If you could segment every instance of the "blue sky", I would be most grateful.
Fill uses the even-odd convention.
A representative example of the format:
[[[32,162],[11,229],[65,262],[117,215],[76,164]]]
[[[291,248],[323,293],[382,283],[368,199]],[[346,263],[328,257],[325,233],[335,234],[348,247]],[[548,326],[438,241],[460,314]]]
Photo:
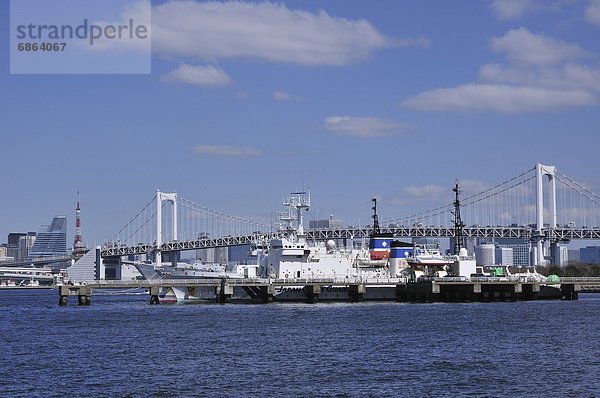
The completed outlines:
[[[486,187],[507,180],[540,162],[551,166],[600,193],[600,1],[524,1],[412,1],[298,0],[282,2],[152,2],[152,74],[22,75],[9,73],[9,2],[0,2],[2,52],[0,56],[0,124],[3,138],[0,165],[4,175],[0,207],[0,241],[4,243],[8,232],[35,231],[58,213],[69,216],[69,243],[73,233],[76,190],[81,190],[84,241],[97,243],[110,238],[148,202],[158,187],[233,215],[268,220],[285,195],[303,185],[312,187],[314,208],[310,218],[332,215],[350,221],[369,216],[371,196],[380,197],[381,215],[391,219],[451,201],[451,187],[456,178]]]

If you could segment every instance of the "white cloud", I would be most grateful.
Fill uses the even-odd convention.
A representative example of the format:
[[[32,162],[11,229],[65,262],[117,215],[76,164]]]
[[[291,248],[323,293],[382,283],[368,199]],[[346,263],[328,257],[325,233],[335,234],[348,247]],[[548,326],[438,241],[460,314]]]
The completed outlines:
[[[501,20],[505,20],[517,18],[522,16],[527,10],[532,8],[534,4],[532,0],[495,0],[491,2],[491,6],[497,18]]]
[[[235,98],[241,100],[245,100],[249,98],[249,94],[247,92],[243,91],[239,91],[235,93]]]
[[[262,155],[262,151],[259,149],[251,147],[241,147],[218,145],[198,145],[193,148],[193,151],[198,154],[212,155],[221,156],[231,156],[235,157],[254,156]]]
[[[487,110],[502,113],[513,113],[539,111],[543,111],[565,107],[595,105],[599,103],[598,97],[591,93],[583,90],[560,90],[538,87],[516,86],[493,84],[469,84],[451,88],[436,89],[423,92],[403,102],[403,105],[415,109],[445,111],[478,111]]]
[[[168,81],[180,83],[184,83],[202,86],[225,86],[233,83],[232,79],[220,68],[211,65],[205,66],[195,66],[183,64],[176,69],[170,72],[166,75],[162,77],[162,81]]]
[[[449,189],[439,186],[435,185],[426,185],[424,186],[411,186],[404,189],[403,193],[413,198],[423,198],[436,197],[440,196],[444,192]]]
[[[500,53],[505,53],[510,61],[517,64],[528,65],[536,65],[555,64],[567,60],[582,57],[586,53],[576,44],[571,44],[556,40],[541,34],[534,34],[524,28],[509,30],[503,37],[494,37],[491,42],[493,50]]]
[[[427,185],[419,186],[411,186],[404,188],[398,193],[387,196],[382,198],[382,202],[389,203],[396,206],[405,206],[423,202],[424,201],[437,201],[441,198],[448,196],[449,188],[431,184]]]
[[[570,63],[560,67],[530,68],[523,68],[507,67],[497,64],[490,64],[484,65],[480,68],[479,77],[480,81],[495,83],[518,85],[526,85],[560,89],[596,91],[600,93],[600,68],[595,68],[584,65]]]
[[[585,16],[587,21],[594,24],[600,25],[600,0],[590,0],[587,8],[586,9]]]
[[[286,5],[267,2],[257,3],[247,3],[238,1],[220,2],[171,1],[154,7],[152,17],[153,49],[164,54],[195,57],[207,60],[226,58],[247,57],[282,62],[289,62],[307,65],[345,65],[367,59],[375,50],[397,46],[428,46],[428,41],[424,39],[399,39],[385,36],[366,20],[352,20],[331,16],[323,11],[316,13],[288,9]]]
[[[299,102],[304,100],[303,97],[299,96],[292,95],[284,91],[278,90],[280,91],[275,91],[273,94],[273,99],[277,101],[299,101]]]
[[[339,116],[331,116],[326,118],[325,123],[326,130],[341,135],[348,135],[368,138],[373,137],[384,137],[399,134],[406,131],[409,127],[408,125],[395,122],[387,119],[376,117],[361,117]]]
[[[480,69],[477,81],[453,87],[428,90],[404,101],[401,105],[415,109],[445,111],[491,111],[508,114],[524,112],[536,112],[553,110],[566,107],[589,106],[600,104],[600,68],[573,63],[573,59],[587,55],[587,52],[575,44],[566,43],[540,34],[534,34],[523,28],[509,31],[504,36],[492,38],[492,48],[497,52],[505,54],[510,62],[510,66],[499,64],[484,64]]]

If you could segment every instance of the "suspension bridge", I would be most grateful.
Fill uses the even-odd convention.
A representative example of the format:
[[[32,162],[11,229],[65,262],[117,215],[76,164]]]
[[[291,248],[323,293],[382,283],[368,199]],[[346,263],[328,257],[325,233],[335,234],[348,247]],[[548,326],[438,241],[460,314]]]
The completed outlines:
[[[543,264],[552,257],[557,245],[579,239],[600,240],[600,197],[582,184],[560,172],[555,166],[536,164],[534,167],[497,185],[485,188],[476,193],[466,195],[466,185],[461,185],[463,195],[460,209],[465,226],[462,237],[507,238],[523,239],[531,244],[531,252],[534,265]],[[286,234],[285,230],[271,224],[230,215],[181,197],[176,193],[166,193],[157,191],[153,198],[109,241],[101,247],[101,255],[106,258],[145,254],[152,255],[157,264],[161,261],[162,253],[251,244]],[[387,219],[381,222],[383,232],[402,238],[432,237],[437,238],[455,238],[455,229],[452,223],[454,204],[449,199],[447,204],[405,216]],[[367,226],[309,229],[304,232],[308,240],[351,239],[366,239],[372,232],[372,228]]]

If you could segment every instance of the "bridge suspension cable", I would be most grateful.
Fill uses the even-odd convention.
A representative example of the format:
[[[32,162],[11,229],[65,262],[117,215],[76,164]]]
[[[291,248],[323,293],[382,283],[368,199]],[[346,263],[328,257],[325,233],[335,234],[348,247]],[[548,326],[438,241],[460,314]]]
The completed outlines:
[[[153,197],[125,226],[118,231],[108,243],[111,244],[133,244],[132,238],[136,236],[142,228],[146,227],[151,220],[155,218],[155,214],[153,211],[150,216],[142,217],[142,216],[147,214],[149,209],[156,201],[156,197]]]
[[[508,192],[515,192],[517,187],[526,185],[535,178],[535,174],[523,179],[536,169],[531,168],[517,176],[495,185],[480,192],[462,199],[462,208],[467,210],[467,217],[462,217],[472,224],[483,224],[482,220],[487,218],[487,224],[498,223],[492,222],[492,218],[503,206],[501,213],[515,215],[517,207],[514,203],[520,198],[516,195],[510,200],[497,200],[498,203],[491,201],[499,196]],[[441,225],[448,225],[451,221],[451,217],[450,213],[453,208],[453,204],[449,203],[430,210],[423,211],[410,215],[386,221],[388,224],[405,225],[421,223],[426,224],[433,224],[436,217]],[[524,189],[522,193],[530,193],[531,189]],[[478,205],[483,205],[481,209],[477,208]],[[512,205],[512,211],[507,209]]]
[[[593,227],[597,227],[600,225],[599,221],[600,217],[600,196],[590,190],[557,170],[556,173],[556,178],[559,183],[558,187],[560,198],[558,205],[559,209],[558,213],[559,223],[570,227],[577,227],[575,226],[588,227],[591,221]]]

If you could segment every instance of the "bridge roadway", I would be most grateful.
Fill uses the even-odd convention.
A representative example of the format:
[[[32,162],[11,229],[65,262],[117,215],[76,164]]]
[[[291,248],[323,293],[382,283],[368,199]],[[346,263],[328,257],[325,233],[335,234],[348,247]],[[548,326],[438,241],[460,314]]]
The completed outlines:
[[[159,249],[164,252],[175,251],[195,250],[208,248],[244,245],[262,241],[267,241],[275,237],[284,236],[285,232],[278,232],[241,236],[228,236],[217,238],[204,238],[193,240],[164,242]],[[465,237],[508,238],[522,238],[531,239],[539,236],[533,227],[526,226],[514,227],[490,226],[484,227],[480,226],[464,227],[463,232]],[[424,226],[420,227],[410,226],[399,226],[391,228],[382,228],[382,232],[394,234],[393,236],[402,238],[423,237],[446,238],[454,237],[454,227],[446,227]],[[307,239],[321,241],[332,239],[357,239],[368,238],[373,230],[369,227],[357,228],[351,228],[337,229],[310,229],[306,231]],[[545,229],[542,233],[541,237],[552,242],[566,242],[576,239],[600,239],[600,227],[592,228],[567,228]],[[102,257],[117,257],[129,255],[145,254],[158,249],[154,244],[140,244],[135,246],[119,245],[111,245],[103,247],[101,251]]]

